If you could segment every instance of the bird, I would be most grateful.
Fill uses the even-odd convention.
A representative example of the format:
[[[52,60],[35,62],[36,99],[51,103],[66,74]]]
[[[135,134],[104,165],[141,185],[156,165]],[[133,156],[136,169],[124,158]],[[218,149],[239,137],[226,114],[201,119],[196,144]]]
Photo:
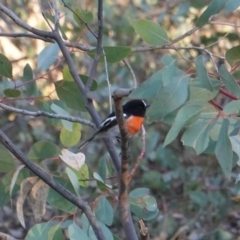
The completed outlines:
[[[134,99],[127,102],[122,106],[123,110],[123,116],[125,120],[126,130],[128,134],[129,137],[131,137],[140,131],[144,121],[145,114],[147,109],[150,105],[146,104],[144,100],[138,99]],[[98,137],[111,137],[115,138],[119,143],[121,140],[120,134],[119,130],[116,117],[114,110],[100,125],[98,129],[93,135],[80,145],[78,149],[82,149],[84,147],[94,139]]]

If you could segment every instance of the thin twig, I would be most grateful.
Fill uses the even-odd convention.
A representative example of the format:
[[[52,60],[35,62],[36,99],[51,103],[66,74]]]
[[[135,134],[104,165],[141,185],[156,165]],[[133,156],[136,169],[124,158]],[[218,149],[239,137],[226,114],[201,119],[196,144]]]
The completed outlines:
[[[52,113],[42,111],[38,111],[34,112],[35,111],[30,111],[23,109],[21,109],[9,106],[2,103],[0,103],[0,108],[4,109],[8,111],[13,112],[20,114],[36,117],[38,117],[42,116],[50,118],[66,120],[72,122],[78,122],[82,124],[87,125],[95,129],[96,129],[96,125],[90,121],[76,117],[60,115]]]
[[[134,175],[137,169],[138,168],[141,161],[142,160],[145,153],[146,147],[146,132],[143,124],[142,127],[142,139],[141,137],[142,143],[142,149],[140,155],[139,155],[137,160],[134,166],[129,175],[129,183],[132,179],[132,178]]]
[[[19,150],[5,134],[0,130],[0,141],[14,156],[26,166],[41,179],[48,185],[62,196],[72,203],[80,209],[85,213],[90,223],[93,228],[96,235],[99,240],[105,240],[105,237],[100,227],[96,218],[88,204],[84,201],[78,196],[78,197],[73,194],[66,188],[65,188],[61,185],[55,181],[41,168],[30,160],[30,159]]]
[[[47,42],[49,42],[54,43],[55,41],[53,39],[47,38],[40,36],[36,35],[36,34],[20,32],[18,33],[0,32],[0,36],[11,37],[15,38],[22,37],[32,38],[40,40]],[[84,51],[90,51],[96,48],[82,44],[81,44],[73,42],[69,42],[63,41],[65,45],[66,46],[71,48],[75,48]]]
[[[76,14],[76,12],[69,7],[65,2],[64,0],[62,0],[62,1],[64,5],[64,7],[66,7],[68,9],[81,21],[92,34],[97,40],[98,38],[98,36],[92,31],[88,25],[80,16]]]
[[[40,36],[45,38],[49,38],[52,39],[53,37],[53,33],[51,32],[40,30],[33,27],[32,27],[22,20],[17,16],[11,10],[6,7],[1,3],[0,4],[0,10],[13,20],[16,24],[20,26],[26,30]]]
[[[134,89],[137,88],[138,83],[137,80],[136,76],[130,64],[127,59],[124,59],[122,60],[126,66],[129,70],[132,76],[133,80],[133,87]]]
[[[200,29],[197,27],[195,27],[193,28],[192,29],[188,31],[184,34],[174,39],[168,43],[162,46],[148,46],[138,47],[132,48],[132,52],[142,52],[155,50],[160,49],[169,49],[170,46],[176,43],[189,36],[196,31]]]
[[[240,28],[240,25],[234,24],[235,23],[221,22],[215,21],[211,21],[208,23],[218,25],[222,25],[234,27],[237,28],[235,27]]]
[[[231,99],[235,100],[239,100],[236,96],[229,92],[225,89],[224,88],[220,88],[220,90],[219,91],[223,94]]]
[[[111,89],[111,84],[109,80],[108,68],[106,54],[103,47],[102,46],[102,50],[104,58],[104,62],[106,77],[106,79],[108,87],[109,102],[109,106],[110,114],[113,110],[112,109],[112,104]]]
[[[86,89],[88,92],[90,88],[91,88],[95,74],[96,74],[97,67],[102,51],[102,44],[103,26],[103,0],[98,0],[98,27],[97,40],[97,44],[96,51],[93,62],[92,67],[90,71],[89,77],[87,82],[86,85]]]

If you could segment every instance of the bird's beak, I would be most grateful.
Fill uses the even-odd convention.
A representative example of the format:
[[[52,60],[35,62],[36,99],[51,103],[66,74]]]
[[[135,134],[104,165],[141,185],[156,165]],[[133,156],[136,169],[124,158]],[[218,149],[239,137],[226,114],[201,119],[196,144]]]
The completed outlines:
[[[146,108],[149,108],[151,105],[152,104],[148,104],[147,103]]]

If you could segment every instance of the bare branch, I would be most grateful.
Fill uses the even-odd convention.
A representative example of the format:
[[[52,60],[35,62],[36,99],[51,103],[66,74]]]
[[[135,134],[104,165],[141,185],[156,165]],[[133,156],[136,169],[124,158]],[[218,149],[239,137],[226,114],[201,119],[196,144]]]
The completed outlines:
[[[83,19],[78,16],[80,15],[77,15],[75,11],[70,8],[65,2],[64,0],[62,0],[62,1],[64,5],[64,7],[66,7],[68,9],[81,21],[92,34],[97,40],[98,38],[98,36],[92,31],[88,25]]]
[[[113,94],[113,98],[115,99],[117,98],[122,99],[120,98],[126,97],[134,90],[132,89],[123,88],[119,88],[115,90]]]
[[[143,124],[142,127],[142,139],[141,137],[142,143],[142,149],[140,155],[139,155],[137,160],[134,166],[129,175],[129,183],[132,179],[132,178],[134,175],[141,161],[142,160],[145,153],[146,147],[146,132]]]
[[[32,27],[23,21],[17,16],[9,9],[2,4],[0,2],[0,10],[13,20],[16,24],[20,26],[26,30],[42,37],[49,38],[53,38],[53,33],[51,32],[40,30],[33,27]]]
[[[96,125],[90,121],[76,117],[60,115],[52,113],[42,111],[38,111],[36,112],[30,111],[23,109],[21,109],[9,106],[2,103],[0,103],[0,107],[5,110],[21,114],[35,117],[44,116],[50,118],[60,119],[65,120],[72,122],[78,122],[82,124],[87,125],[95,129],[96,129]]]
[[[113,111],[112,108],[112,104],[111,89],[111,84],[109,80],[108,68],[106,54],[102,46],[102,50],[104,58],[104,63],[106,76],[106,80],[108,88],[109,105],[110,113]]]
[[[67,189],[55,181],[41,168],[37,165],[35,164],[17,148],[5,134],[0,129],[0,142],[18,159],[34,173],[48,185],[57,192],[69,201],[75,205],[85,213],[96,235],[99,240],[105,240],[105,237],[98,223],[96,218],[88,204],[78,197],[73,194]]]
[[[128,148],[128,135],[125,126],[125,124],[123,116],[123,111],[121,101],[121,97],[119,97],[119,93],[117,92],[116,91],[116,96],[114,91],[113,96],[113,97],[115,105],[115,112],[120,132],[121,138],[121,169],[119,183],[119,209],[125,235],[127,240],[137,240],[138,238],[135,230],[130,211],[130,208],[128,196],[128,183],[129,185],[128,176],[129,157]]]
[[[133,80],[133,87],[134,89],[137,88],[138,83],[136,77],[136,76],[130,64],[127,59],[124,59],[122,60],[129,70],[132,76]]]
[[[240,25],[238,25],[234,23],[223,22],[213,21],[208,22],[211,24],[219,25],[232,26],[230,27],[240,28]]]
[[[93,82],[93,79],[96,73],[98,62],[99,62],[100,56],[102,52],[102,44],[103,26],[103,4],[102,0],[98,0],[98,26],[97,43],[96,52],[94,58],[91,70],[90,71],[89,77],[87,82],[86,84],[86,88],[88,91],[91,87]]]
[[[150,46],[138,47],[132,48],[132,52],[142,52],[155,50],[160,49],[169,49],[170,46],[176,43],[189,36],[196,31],[200,29],[197,27],[195,27],[193,28],[184,34],[174,39],[168,43],[162,46]]]
[[[56,42],[52,39],[42,37],[35,34],[30,33],[26,33],[22,32],[16,33],[0,32],[0,36],[11,37],[15,38],[22,37],[32,38],[45,41],[45,42],[49,42],[53,43]],[[94,49],[94,47],[81,44],[73,42],[69,42],[63,41],[65,45],[65,46],[78,49],[84,51],[89,51]]]

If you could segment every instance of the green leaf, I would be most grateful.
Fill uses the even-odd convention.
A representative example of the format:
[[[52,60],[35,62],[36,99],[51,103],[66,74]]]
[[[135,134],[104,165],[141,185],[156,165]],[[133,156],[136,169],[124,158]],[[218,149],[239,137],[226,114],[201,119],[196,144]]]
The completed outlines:
[[[60,100],[61,100],[66,103],[67,106],[72,109],[80,111],[86,111],[84,99],[82,94],[79,90],[75,82],[71,82],[62,80],[55,82],[55,86],[57,94]]]
[[[210,80],[206,69],[204,65],[204,57],[201,55],[196,58],[196,66],[197,76],[200,81],[200,86],[202,86],[204,88],[208,89],[209,91],[213,91],[213,85],[212,85]]]
[[[200,205],[198,206],[202,208],[206,207],[206,206],[208,202],[208,198],[206,194],[202,191],[198,190],[194,191],[193,191],[189,193],[189,196],[192,202],[195,204]]]
[[[57,59],[58,58],[59,48],[57,43],[54,43],[49,46],[45,47],[39,54],[37,59],[38,69],[42,71],[44,71],[48,69]]]
[[[8,78],[12,78],[12,65],[10,61],[9,61],[7,57],[0,53],[0,75]]]
[[[38,141],[40,142],[36,142],[31,148],[28,154],[28,157],[33,161],[39,163],[43,160],[46,159],[58,156],[60,153],[61,155],[61,149],[57,146],[54,144],[50,142],[44,141]]]
[[[181,139],[181,140],[185,146],[193,147],[198,155],[202,153],[207,147],[209,143],[209,132],[213,126],[214,124],[214,122],[211,123],[211,121],[203,121],[199,120],[193,124],[186,130]]]
[[[163,85],[165,86],[169,84],[175,76],[179,76],[183,75],[182,71],[176,67],[176,60],[169,55],[164,55],[161,61],[164,64],[164,68],[162,70],[162,77]]]
[[[186,105],[181,108],[178,112],[174,122],[172,126],[165,139],[164,143],[164,147],[168,145],[170,143],[176,138],[179,133],[181,129],[187,125],[189,121],[197,120],[197,118],[204,109],[206,107],[206,103],[201,101],[198,101],[194,102],[188,102],[190,103]]]
[[[145,19],[140,19],[136,20],[131,18],[128,18],[128,20],[131,25],[139,36],[147,43],[154,46],[161,46],[167,43],[168,43],[168,37],[166,31],[162,28],[161,28],[159,24],[153,22]]]
[[[106,240],[114,240],[113,236],[111,232],[103,223],[99,222],[100,227],[103,232],[104,235]],[[92,226],[90,226],[88,230],[89,236],[90,239],[93,240],[97,240],[96,236],[92,228]]]
[[[74,223],[72,224],[68,227],[68,232],[70,240],[81,240],[79,239],[86,240],[90,240],[86,233]]]
[[[9,152],[4,146],[0,144],[0,172],[8,172],[14,170],[15,170],[15,162],[13,157]]]
[[[231,142],[232,148],[232,149],[238,156],[238,166],[240,163],[240,146],[239,148],[240,144],[240,136],[238,135],[234,135],[236,136],[230,136],[229,138]]]
[[[65,237],[61,229],[57,229],[54,233],[52,240],[65,240]],[[49,237],[48,240],[50,240]]]
[[[64,66],[63,71],[63,80],[67,81],[74,82],[74,80],[71,74],[68,66],[66,66],[68,65]]]
[[[63,80],[71,82],[74,82],[74,80],[69,70],[68,66],[65,66],[63,69]],[[85,75],[79,74],[79,76],[84,84],[86,85],[87,82],[89,77]],[[90,90],[93,91],[95,91],[97,89],[98,85],[95,79],[94,78],[93,83]]]
[[[107,240],[114,240],[113,237],[112,233],[107,226],[106,226],[101,222],[99,222],[100,227],[102,230],[104,235]],[[92,230],[92,227],[91,228]]]
[[[147,221],[154,219],[158,214],[159,212],[157,205],[156,199],[151,196],[147,195],[141,198],[129,198],[130,206],[131,211],[139,218],[142,218]]]
[[[91,23],[93,20],[93,14],[91,12],[80,10],[82,9],[77,8],[76,10],[75,8],[73,15],[74,19],[80,27],[81,29],[85,27],[85,23],[84,25],[83,21],[87,24],[91,24]]]
[[[70,167],[66,167],[66,172],[71,183],[74,189],[76,194],[80,197],[79,190],[80,189],[79,186],[78,176],[76,174]]]
[[[10,199],[9,191],[7,190],[5,185],[3,183],[1,179],[0,182],[0,193],[1,191],[0,198],[0,211],[2,208]]]
[[[161,189],[163,185],[162,176],[159,172],[160,171],[154,170],[150,170],[145,172],[144,173],[141,179],[143,183],[143,185],[147,186],[152,190],[157,190]]]
[[[145,81],[141,85],[141,86],[133,90],[129,97],[135,99],[152,99],[156,96],[163,84],[162,79],[162,70],[159,70],[151,76]]]
[[[220,75],[222,80],[225,85],[226,89],[237,97],[240,98],[240,88],[234,77],[228,72],[225,66],[226,65],[221,65],[220,69],[219,70]]]
[[[113,222],[113,218],[114,214],[113,209],[111,205],[108,200],[104,197],[102,197],[98,202],[95,209],[95,213],[97,220],[109,226],[111,226]]]
[[[4,90],[4,92],[5,96],[10,97],[14,97],[12,98],[17,97],[18,97],[22,94],[21,93],[18,89],[12,89],[8,88]]]
[[[98,173],[101,177],[104,181],[105,180],[107,173],[107,160],[105,156],[101,158],[100,159],[98,163]]]
[[[36,81],[32,81],[34,77],[32,69],[30,65],[28,64],[26,64],[24,68],[23,73],[22,81],[24,82],[28,82],[24,87],[26,92],[26,95],[29,96],[36,96],[38,93],[38,89],[36,83]],[[27,81],[31,81],[32,82],[30,82]]]
[[[228,50],[227,51],[225,55],[225,57],[227,61],[232,67],[240,63],[240,45],[236,46]]]
[[[187,87],[188,83],[185,79],[177,77],[174,77],[171,82],[168,85],[161,88],[158,94],[152,103],[147,113],[148,118],[150,122],[158,120],[162,120],[166,115],[172,112],[181,106],[187,99],[188,94],[188,90]]]
[[[39,223],[34,225],[28,232],[26,238],[25,236],[25,240],[44,240],[48,239],[48,233],[51,228],[55,225],[56,225],[56,222],[54,221],[49,221],[51,222],[43,223]]]
[[[206,88],[201,87],[201,84],[199,80],[197,79],[193,81],[190,82],[189,87],[189,95],[188,100],[191,101],[197,100],[201,100],[206,102],[212,99],[218,94],[220,86],[220,82],[218,80],[211,78],[210,77],[213,87],[213,91],[211,91]]]
[[[79,142],[81,135],[81,124],[79,123],[73,123],[72,131],[70,131],[63,127],[61,130],[60,137],[60,139],[62,143],[65,147],[70,147],[74,146]]]
[[[240,1],[236,0],[228,0],[225,7],[227,13],[228,13],[232,12],[240,6]]]
[[[230,102],[224,106],[223,111],[224,113],[229,114],[236,114],[240,113],[240,100],[234,100]]]
[[[150,190],[147,188],[138,188],[136,189],[135,189],[129,193],[129,198],[140,198],[144,196],[149,194]]]
[[[77,207],[62,196],[54,190],[51,187],[47,198],[47,202],[52,206],[65,212],[69,213],[73,213],[77,211]],[[71,183],[67,180],[60,177],[54,177],[54,180],[73,193],[75,192],[73,188]],[[66,178],[68,177],[66,176],[65,176]]]
[[[67,109],[66,105],[60,101],[59,102],[55,102],[54,104],[54,101],[51,105],[51,110],[53,110],[55,114],[56,113],[60,115],[67,116],[67,117],[70,116],[70,115],[66,109]],[[73,123],[69,121],[61,119],[61,122],[62,124],[67,130],[72,131]]]
[[[196,26],[200,28],[201,27],[205,25],[209,20],[209,18],[213,15],[217,14],[218,13],[224,8],[226,3],[229,0],[212,0],[208,7],[207,8],[202,14],[199,18],[196,23]]]
[[[227,179],[230,179],[231,175],[232,167],[232,162],[233,154],[231,142],[228,135],[228,131],[229,125],[230,123],[228,119],[224,118],[221,129],[219,135],[217,143],[215,150],[215,153],[219,163]]]
[[[94,79],[91,87],[90,90],[93,91],[97,90],[98,86],[96,79],[95,81]],[[89,77],[85,75],[81,75],[83,74],[79,75],[82,80],[82,82],[86,85],[87,82]]]
[[[81,168],[80,171],[78,171],[74,169],[72,169],[76,174],[78,178],[80,186],[84,187],[88,187],[89,181],[88,182],[89,176],[89,172],[88,167],[85,163]]]
[[[121,61],[123,59],[128,56],[131,52],[131,47],[121,46],[104,46],[103,48],[106,55],[106,59],[108,63],[113,63]],[[95,56],[96,50],[97,49],[92,49],[94,50],[88,51],[88,55],[93,58]],[[100,60],[103,61],[103,56],[101,56]]]
[[[108,189],[111,189],[112,187],[112,185],[108,184],[106,184],[99,174],[96,172],[94,172],[93,175],[93,177],[97,180],[97,184],[100,190],[105,191]]]

